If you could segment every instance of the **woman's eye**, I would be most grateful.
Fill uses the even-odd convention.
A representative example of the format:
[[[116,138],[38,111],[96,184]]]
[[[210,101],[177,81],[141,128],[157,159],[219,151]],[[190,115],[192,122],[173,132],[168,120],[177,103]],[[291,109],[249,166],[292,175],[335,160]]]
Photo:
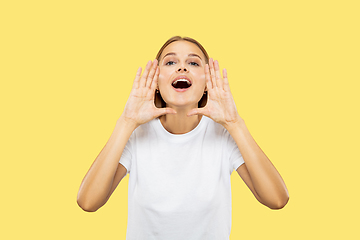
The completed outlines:
[[[169,61],[165,64],[168,65],[173,65],[168,63],[175,63],[173,61]]]
[[[169,61],[165,64],[168,65],[172,65],[176,63],[173,61]],[[190,62],[190,65],[197,66],[199,66],[199,64],[195,62]]]

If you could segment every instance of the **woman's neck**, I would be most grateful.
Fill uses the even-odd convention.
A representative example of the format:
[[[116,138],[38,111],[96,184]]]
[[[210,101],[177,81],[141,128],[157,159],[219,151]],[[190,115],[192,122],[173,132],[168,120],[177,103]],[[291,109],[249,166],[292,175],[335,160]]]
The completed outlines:
[[[169,114],[163,115],[159,117],[161,123],[165,129],[169,132],[173,134],[184,134],[189,132],[195,128],[199,123],[202,117],[202,115],[194,115],[189,117],[186,115],[190,110],[194,108],[194,107],[181,108],[177,108],[173,106],[171,107],[176,110],[177,114]]]

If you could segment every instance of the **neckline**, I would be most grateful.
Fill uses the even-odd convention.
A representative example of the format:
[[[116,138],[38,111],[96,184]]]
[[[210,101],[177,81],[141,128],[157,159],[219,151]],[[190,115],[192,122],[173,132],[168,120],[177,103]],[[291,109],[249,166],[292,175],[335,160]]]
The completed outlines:
[[[173,134],[166,130],[162,124],[159,117],[158,119],[157,117],[156,125],[160,134],[164,137],[168,139],[170,141],[178,142],[181,141],[185,141],[189,139],[195,135],[199,132],[200,132],[203,127],[205,121],[206,116],[203,115],[200,120],[200,121],[195,128],[188,132],[183,134]]]

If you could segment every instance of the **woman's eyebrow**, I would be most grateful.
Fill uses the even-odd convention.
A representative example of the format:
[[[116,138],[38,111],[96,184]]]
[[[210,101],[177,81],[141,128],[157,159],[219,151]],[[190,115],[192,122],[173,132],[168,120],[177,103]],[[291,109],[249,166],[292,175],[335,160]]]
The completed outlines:
[[[169,55],[176,55],[176,53],[172,52],[170,52],[166,54],[163,58],[164,58]],[[200,58],[202,60],[200,56],[196,54],[192,53],[191,53],[187,56],[194,56]]]

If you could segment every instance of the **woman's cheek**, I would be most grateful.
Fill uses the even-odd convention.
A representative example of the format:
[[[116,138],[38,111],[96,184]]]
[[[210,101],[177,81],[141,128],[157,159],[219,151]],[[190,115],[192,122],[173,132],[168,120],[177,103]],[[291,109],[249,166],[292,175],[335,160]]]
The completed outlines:
[[[200,74],[199,78],[202,82],[206,83],[206,78],[205,74]]]
[[[166,74],[160,72],[159,76],[158,77],[158,83],[166,81],[167,77]]]
[[[161,71],[158,77],[158,85],[159,87],[165,85],[166,85],[166,81],[167,77],[165,74],[162,74]]]

